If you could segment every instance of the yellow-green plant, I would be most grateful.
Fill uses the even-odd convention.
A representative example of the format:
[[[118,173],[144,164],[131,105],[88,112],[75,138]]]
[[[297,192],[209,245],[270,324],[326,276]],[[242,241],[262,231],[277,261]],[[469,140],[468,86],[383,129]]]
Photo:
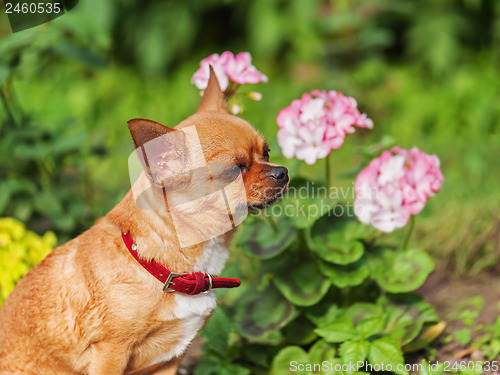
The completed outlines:
[[[19,279],[31,268],[40,262],[53,248],[57,242],[55,234],[49,231],[42,236],[26,229],[24,224],[12,218],[0,218],[0,306],[12,290]]]

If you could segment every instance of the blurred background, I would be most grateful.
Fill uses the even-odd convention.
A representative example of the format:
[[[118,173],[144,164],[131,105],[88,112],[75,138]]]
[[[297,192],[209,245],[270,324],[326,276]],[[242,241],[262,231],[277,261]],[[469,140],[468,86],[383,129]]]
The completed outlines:
[[[36,233],[54,231],[60,244],[84,231],[99,217],[111,209],[129,189],[127,158],[134,148],[125,121],[142,116],[173,127],[196,110],[200,97],[197,88],[189,82],[201,59],[213,53],[249,51],[257,68],[269,77],[269,83],[247,87],[263,93],[262,102],[246,102],[244,117],[265,135],[271,144],[271,160],[289,166],[293,176],[317,177],[323,170],[322,160],[312,167],[282,157],[276,141],[276,115],[281,109],[310,89],[338,90],[357,99],[361,112],[366,112],[376,125],[373,131],[357,131],[332,157],[336,186],[351,186],[355,175],[348,173],[360,160],[360,149],[381,143],[419,148],[440,157],[445,178],[443,189],[428,205],[417,221],[417,242],[432,254],[439,266],[460,274],[499,271],[500,229],[500,2],[493,0],[230,0],[180,1],[82,0],[71,12],[45,25],[13,34],[3,11],[0,18],[0,216],[15,217]]]

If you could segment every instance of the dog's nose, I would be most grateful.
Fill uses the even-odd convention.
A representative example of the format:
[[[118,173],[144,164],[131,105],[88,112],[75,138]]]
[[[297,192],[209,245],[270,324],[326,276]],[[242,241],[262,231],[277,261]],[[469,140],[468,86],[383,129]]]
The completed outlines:
[[[275,179],[279,181],[286,181],[284,180],[288,179],[288,172],[287,168],[283,167],[279,166],[281,167],[273,167],[270,171],[270,177]]]

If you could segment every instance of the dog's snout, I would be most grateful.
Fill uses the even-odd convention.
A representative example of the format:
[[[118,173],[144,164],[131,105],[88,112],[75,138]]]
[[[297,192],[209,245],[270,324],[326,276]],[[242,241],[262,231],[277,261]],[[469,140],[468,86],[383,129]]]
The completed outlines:
[[[287,168],[283,167],[279,166],[281,167],[273,167],[270,171],[270,177],[279,181],[284,181],[288,179],[288,172]]]

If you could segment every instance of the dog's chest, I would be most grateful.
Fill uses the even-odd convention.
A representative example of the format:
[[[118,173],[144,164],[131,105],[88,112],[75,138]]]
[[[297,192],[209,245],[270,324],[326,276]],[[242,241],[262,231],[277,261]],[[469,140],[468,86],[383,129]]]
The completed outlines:
[[[156,364],[166,362],[183,354],[196,335],[204,325],[206,321],[216,307],[216,299],[215,292],[213,291],[192,296],[173,291],[175,304],[173,311],[170,307],[167,314],[161,319],[165,321],[165,330],[161,330],[155,337],[151,337],[154,341],[164,343],[160,346],[167,348],[163,353],[153,356],[148,366],[153,366]],[[193,268],[193,272],[202,272],[217,275],[222,271],[228,256],[228,252],[218,239],[214,239],[207,242],[203,249],[203,254],[197,261]],[[175,327],[170,327],[173,321],[175,321]],[[173,337],[172,333],[173,329],[176,333]]]

